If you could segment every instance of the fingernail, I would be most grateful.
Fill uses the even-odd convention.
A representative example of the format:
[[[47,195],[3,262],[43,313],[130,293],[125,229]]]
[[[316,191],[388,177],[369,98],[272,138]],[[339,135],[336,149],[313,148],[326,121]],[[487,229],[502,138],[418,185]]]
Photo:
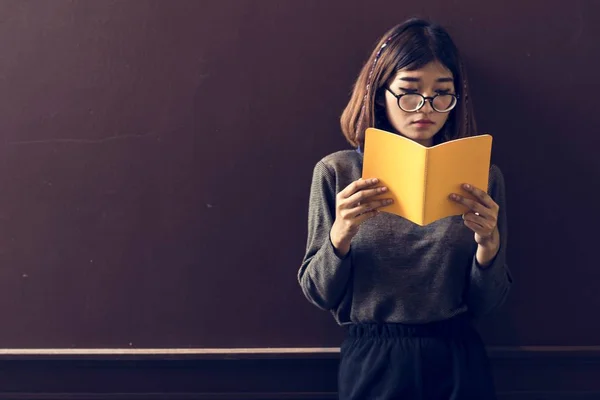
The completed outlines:
[[[458,196],[455,194],[451,194],[450,197],[452,200],[458,200]]]
[[[381,192],[383,192],[387,191],[387,187],[382,187],[378,190]]]
[[[462,186],[466,189],[471,189],[471,186],[469,184],[465,184]]]
[[[376,178],[372,178],[370,183],[377,183],[378,181],[378,179]]]
[[[394,201],[391,199],[387,199],[386,202],[386,204],[390,204]]]

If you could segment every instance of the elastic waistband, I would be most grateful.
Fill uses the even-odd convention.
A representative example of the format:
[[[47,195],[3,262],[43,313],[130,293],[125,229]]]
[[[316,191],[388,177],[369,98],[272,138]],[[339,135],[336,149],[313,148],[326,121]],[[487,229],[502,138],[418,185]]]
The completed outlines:
[[[432,322],[423,324],[383,323],[365,323],[349,325],[348,332],[348,336],[354,338],[389,338],[412,337],[445,337],[464,336],[475,332],[470,320],[466,315],[462,314],[448,320]]]

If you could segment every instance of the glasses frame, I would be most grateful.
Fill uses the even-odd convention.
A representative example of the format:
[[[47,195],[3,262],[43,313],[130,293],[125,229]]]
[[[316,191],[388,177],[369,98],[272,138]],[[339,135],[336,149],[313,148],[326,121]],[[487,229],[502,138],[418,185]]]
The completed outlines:
[[[425,105],[428,100],[433,110],[439,113],[447,113],[451,111],[455,108],[458,103],[459,97],[457,94],[446,93],[442,94],[437,94],[431,97],[424,96],[419,93],[404,93],[399,95],[395,93],[388,87],[384,88],[388,91],[396,98],[398,107],[405,112],[418,112]],[[400,106],[400,99],[407,95],[416,95],[421,96],[422,100],[419,106],[414,110],[406,110]],[[441,111],[435,108],[433,102],[436,97],[441,96],[450,96],[454,97],[454,103],[451,108]]]

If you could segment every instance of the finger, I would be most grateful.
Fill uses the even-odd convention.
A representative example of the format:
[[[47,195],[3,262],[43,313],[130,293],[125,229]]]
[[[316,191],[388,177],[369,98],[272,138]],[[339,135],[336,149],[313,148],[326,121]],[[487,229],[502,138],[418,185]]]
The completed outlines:
[[[363,223],[367,220],[372,218],[379,214],[379,210],[372,210],[367,212],[366,212],[356,217],[353,221],[355,224],[359,225]]]
[[[472,194],[475,198],[479,200],[479,202],[488,208],[492,209],[498,206],[494,201],[489,195],[488,193],[472,185],[468,184],[463,184],[462,187],[467,191]]]
[[[470,213],[466,213],[468,214],[463,214],[464,224],[481,237],[483,238],[487,238],[492,236],[495,228],[495,226],[488,221],[479,217],[475,216]]]
[[[353,207],[357,205],[357,204],[366,203],[366,200],[377,195],[384,193],[388,190],[387,187],[379,187],[377,188],[360,190],[349,197],[345,200],[343,202],[346,207]]]
[[[339,195],[343,198],[347,198],[349,197],[358,191],[372,186],[378,183],[380,181],[376,178],[366,179],[361,178],[353,182],[341,191],[340,191]]]
[[[491,210],[478,202],[459,195],[454,193],[450,195],[450,199],[458,203],[463,205],[475,213],[477,213],[482,216],[489,217],[491,214]]]
[[[475,233],[483,237],[487,236],[489,234],[485,228],[484,228],[480,225],[474,222],[468,220],[464,220],[464,225],[468,227],[470,229]]]
[[[355,218],[365,213],[384,207],[393,203],[393,199],[383,199],[379,200],[374,200],[360,205],[349,210],[347,214],[346,214],[348,218]]]
[[[463,220],[471,222],[480,226],[485,229],[490,230],[494,227],[491,221],[476,213],[468,212],[470,213],[467,213],[463,214]]]

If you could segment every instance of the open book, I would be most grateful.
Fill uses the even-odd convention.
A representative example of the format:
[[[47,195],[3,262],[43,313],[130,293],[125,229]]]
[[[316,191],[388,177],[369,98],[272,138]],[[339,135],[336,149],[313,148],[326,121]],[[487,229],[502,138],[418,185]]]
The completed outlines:
[[[395,202],[379,210],[398,215],[422,226],[446,217],[462,214],[467,211],[465,207],[449,199],[450,193],[456,193],[469,198],[474,198],[460,186],[465,182],[485,191],[488,189],[488,183],[491,158],[492,136],[487,134],[458,139],[430,147],[426,147],[400,135],[373,128],[368,128],[365,135],[364,156],[362,178],[380,178],[380,185],[388,187],[389,191],[378,197],[392,198]]]

